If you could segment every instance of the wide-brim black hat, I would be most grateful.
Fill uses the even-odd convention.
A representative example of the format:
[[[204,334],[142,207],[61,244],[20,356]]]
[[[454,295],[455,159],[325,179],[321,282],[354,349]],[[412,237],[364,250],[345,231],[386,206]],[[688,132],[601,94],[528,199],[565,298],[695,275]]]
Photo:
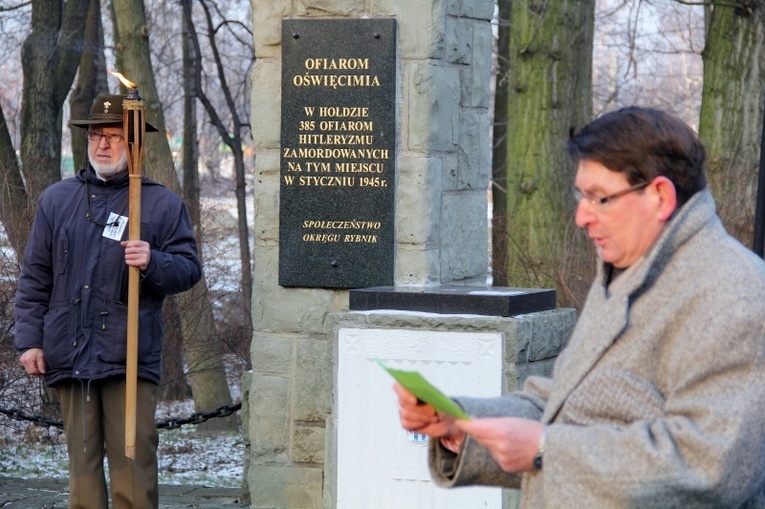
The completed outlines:
[[[87,128],[92,125],[123,123],[123,101],[126,96],[110,94],[99,94],[95,99],[92,105],[88,118],[83,120],[70,120],[69,125],[80,128]],[[156,128],[146,121],[145,128],[146,132],[158,132]]]

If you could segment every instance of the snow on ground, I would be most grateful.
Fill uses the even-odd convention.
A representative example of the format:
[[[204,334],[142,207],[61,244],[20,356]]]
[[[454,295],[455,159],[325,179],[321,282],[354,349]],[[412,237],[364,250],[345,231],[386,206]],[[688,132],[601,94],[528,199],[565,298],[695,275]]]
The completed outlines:
[[[194,425],[186,425],[174,430],[159,429],[159,483],[164,484],[238,488],[242,485],[244,444],[240,433],[200,433]],[[21,478],[38,478],[42,477],[67,478],[67,454],[64,436],[57,429],[22,425],[0,414],[0,475]],[[161,403],[157,413],[157,420],[161,421],[171,417],[184,419],[194,413],[193,400],[184,402]]]
[[[160,430],[159,461],[159,482],[163,484],[191,484],[215,487],[241,487],[243,478],[244,441],[240,432],[220,433],[199,433],[195,425],[187,425],[175,430]],[[179,405],[178,402],[166,404],[158,410],[157,420],[163,420],[170,417],[188,417],[194,413],[193,400],[188,400]]]

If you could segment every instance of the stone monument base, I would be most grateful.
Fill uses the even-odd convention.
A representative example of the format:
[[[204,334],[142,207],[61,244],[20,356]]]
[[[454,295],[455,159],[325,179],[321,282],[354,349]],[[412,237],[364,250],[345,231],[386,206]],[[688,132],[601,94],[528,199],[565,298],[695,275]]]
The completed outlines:
[[[554,289],[531,289],[506,287],[474,286],[449,284],[436,286],[394,286],[357,289],[350,290],[349,301],[349,310],[356,311],[388,309],[456,314],[473,314],[505,317],[554,309],[556,305],[556,294]]]
[[[427,470],[426,451],[427,438],[400,429],[392,379],[376,362],[377,358],[394,368],[418,371],[449,395],[498,396],[517,390],[528,375],[550,375],[555,358],[566,342],[575,324],[576,317],[574,309],[556,309],[509,317],[460,314],[442,314],[385,309],[331,314],[329,324],[332,329],[334,352],[334,398],[331,416],[327,423],[324,488],[324,506],[340,509],[358,507],[361,500],[373,500],[382,507],[405,507],[405,501],[417,500],[420,508],[456,509],[470,506],[480,499],[481,507],[505,509],[517,506],[516,492],[491,488],[444,490],[433,485]]]

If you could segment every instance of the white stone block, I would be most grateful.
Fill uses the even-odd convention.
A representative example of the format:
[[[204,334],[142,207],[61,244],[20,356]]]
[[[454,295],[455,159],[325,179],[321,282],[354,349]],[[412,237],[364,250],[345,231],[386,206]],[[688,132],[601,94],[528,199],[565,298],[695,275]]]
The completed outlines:
[[[387,329],[347,329],[338,331],[337,430],[338,457],[337,509],[380,508],[461,509],[471,507],[502,508],[502,491],[496,488],[476,487],[445,490],[436,486],[431,480],[427,466],[427,437],[402,430],[398,421],[398,409],[390,375],[375,363],[377,357],[392,368],[418,371],[448,395],[499,396],[501,392],[503,336],[499,333],[442,332]]]

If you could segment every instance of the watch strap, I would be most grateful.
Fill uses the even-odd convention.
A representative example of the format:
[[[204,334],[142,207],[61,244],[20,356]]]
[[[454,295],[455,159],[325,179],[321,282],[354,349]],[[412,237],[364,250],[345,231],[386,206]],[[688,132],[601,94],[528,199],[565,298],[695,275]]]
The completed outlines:
[[[543,467],[543,458],[545,443],[546,427],[544,427],[541,435],[537,453],[533,460],[533,466],[536,471],[541,471]]]

